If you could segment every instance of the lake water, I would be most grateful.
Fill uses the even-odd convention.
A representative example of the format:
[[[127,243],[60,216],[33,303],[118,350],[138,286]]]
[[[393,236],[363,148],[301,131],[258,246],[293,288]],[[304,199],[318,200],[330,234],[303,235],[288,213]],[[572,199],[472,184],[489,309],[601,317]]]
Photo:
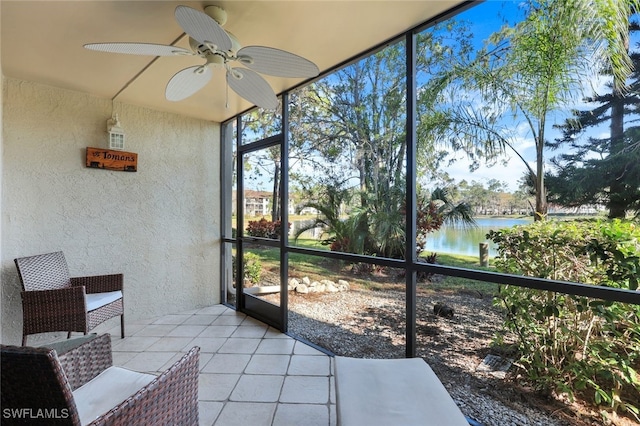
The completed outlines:
[[[534,219],[524,218],[520,219],[508,218],[476,218],[477,227],[468,229],[456,226],[453,227],[444,225],[440,230],[427,236],[426,252],[430,253],[434,252],[439,253],[459,254],[473,256],[479,256],[479,243],[484,242],[489,242],[489,256],[495,256],[497,253],[495,244],[486,239],[486,234],[491,230],[497,230],[514,226],[532,223]]]
[[[444,225],[440,230],[427,236],[426,253],[440,253],[459,254],[479,257],[479,243],[484,242],[489,242],[489,256],[495,256],[497,253],[495,244],[487,240],[485,236],[491,230],[496,230],[525,224],[532,223],[533,219],[525,218],[516,219],[512,218],[476,218],[477,227],[468,229],[461,227],[452,227]],[[293,222],[290,231],[292,237],[296,229],[307,222],[312,222],[312,220],[298,220]],[[321,233],[319,229],[303,233],[302,238],[320,238]]]

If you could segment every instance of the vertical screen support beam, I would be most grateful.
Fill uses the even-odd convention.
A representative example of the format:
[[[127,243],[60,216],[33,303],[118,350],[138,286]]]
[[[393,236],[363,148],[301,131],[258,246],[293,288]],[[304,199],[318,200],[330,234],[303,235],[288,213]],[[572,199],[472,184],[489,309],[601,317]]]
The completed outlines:
[[[417,150],[416,131],[416,105],[417,101],[416,78],[416,35],[412,32],[408,32],[405,37],[406,69],[406,147],[406,199],[406,228],[405,232],[406,240],[405,256],[406,270],[406,358],[416,357],[416,292],[417,272],[415,268],[416,258],[416,206],[417,202],[416,191],[416,154]]]
[[[286,333],[288,329],[288,270],[289,266],[288,259],[288,248],[289,214],[288,210],[289,198],[288,192],[289,184],[289,95],[285,92],[282,96],[281,100],[282,104],[282,129],[281,150],[281,176],[280,180],[281,202],[280,268],[280,281],[281,285],[280,300],[280,316],[281,332]]]
[[[243,245],[241,239],[243,235],[244,223],[244,179],[243,156],[240,149],[242,145],[242,117],[240,114],[237,118],[236,130],[237,129],[236,171],[237,175],[236,212],[237,219],[236,242],[236,306],[236,310],[241,311],[245,309],[244,292],[244,284],[243,249]]]
[[[231,185],[233,178],[233,165],[231,161],[224,160],[232,158],[233,146],[236,142],[232,130],[232,121],[222,124],[221,162],[220,173],[221,190],[220,207],[221,222],[220,235],[222,236],[221,249],[220,275],[221,279],[220,292],[220,297],[221,303],[228,303],[229,284],[233,276],[231,257],[233,251],[229,249],[230,245],[224,239],[232,237],[232,194],[234,189]]]

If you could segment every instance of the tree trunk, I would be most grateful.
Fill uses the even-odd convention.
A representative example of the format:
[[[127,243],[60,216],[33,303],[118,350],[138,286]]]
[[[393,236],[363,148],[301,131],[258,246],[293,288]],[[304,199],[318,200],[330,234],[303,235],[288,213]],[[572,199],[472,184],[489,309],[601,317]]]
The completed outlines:
[[[611,104],[611,132],[609,156],[614,157],[621,155],[624,148],[624,100],[621,94],[614,92]],[[612,219],[615,218],[624,218],[626,215],[626,203],[624,199],[624,180],[622,179],[624,172],[624,162],[614,161],[614,163],[622,164],[623,170],[611,170],[609,176],[609,196],[608,203],[609,213],[608,217]]]
[[[611,157],[622,155],[624,148],[624,107],[625,103],[623,94],[615,88],[625,86],[625,81],[620,81],[614,74],[614,87],[611,112],[611,133],[609,155]],[[625,218],[626,214],[627,202],[624,196],[624,162],[614,161],[616,163],[622,164],[619,171],[615,168],[611,172],[609,186],[609,199],[608,203],[609,213],[609,218]],[[627,53],[629,49],[628,38],[625,47]]]
[[[543,133],[540,131],[536,145],[536,166],[535,187],[536,191],[535,202],[535,210],[534,221],[544,220],[546,217],[548,209],[545,184],[544,183],[544,158],[543,154],[544,146]]]
[[[275,168],[274,177],[274,181],[272,203],[272,221],[280,220],[281,215],[280,208],[281,201],[280,200],[280,165],[279,161],[275,161],[274,168]]]

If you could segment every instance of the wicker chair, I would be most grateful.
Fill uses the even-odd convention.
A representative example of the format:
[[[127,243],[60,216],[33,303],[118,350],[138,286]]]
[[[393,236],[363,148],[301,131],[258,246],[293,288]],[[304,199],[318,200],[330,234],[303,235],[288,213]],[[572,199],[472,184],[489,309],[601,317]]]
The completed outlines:
[[[121,337],[124,338],[123,275],[118,274],[83,277],[70,277],[67,264],[62,251],[14,259],[22,285],[23,329],[22,347],[26,345],[27,335],[46,332],[67,331],[70,337],[71,332],[82,332],[86,334],[102,322],[119,315],[121,316]]]
[[[105,425],[198,425],[198,377],[199,347],[194,347],[170,368],[157,376],[112,366],[110,335],[104,334],[84,342],[76,348],[58,357],[55,349],[0,345],[1,355],[1,385],[2,425],[22,424]]]

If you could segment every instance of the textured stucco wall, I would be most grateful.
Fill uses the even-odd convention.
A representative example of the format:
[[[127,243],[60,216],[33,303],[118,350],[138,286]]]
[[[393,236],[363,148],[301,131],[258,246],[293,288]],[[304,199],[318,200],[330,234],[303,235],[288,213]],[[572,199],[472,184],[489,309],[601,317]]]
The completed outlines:
[[[59,250],[64,251],[72,276],[122,272],[125,277],[125,318],[133,320],[219,303],[219,124],[117,103],[84,94],[8,78],[3,80],[2,226],[1,246],[2,272],[2,342],[19,343],[22,320],[19,283],[13,258]],[[138,171],[133,173],[85,168],[86,146],[107,148],[106,120],[111,116],[112,107],[117,112],[127,136],[125,150],[138,153]]]

